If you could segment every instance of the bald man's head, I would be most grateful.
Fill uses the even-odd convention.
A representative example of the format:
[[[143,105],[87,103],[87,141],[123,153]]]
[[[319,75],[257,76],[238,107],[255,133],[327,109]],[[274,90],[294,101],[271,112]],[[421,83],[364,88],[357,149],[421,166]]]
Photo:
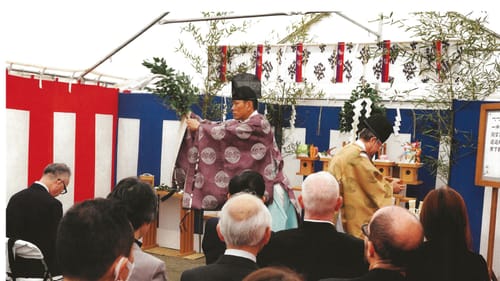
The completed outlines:
[[[369,224],[369,239],[373,244],[378,255],[383,259],[391,260],[392,264],[399,266],[405,265],[408,259],[408,255],[422,244],[424,235],[422,226],[418,219],[405,208],[398,206],[388,206],[380,209],[375,212]]]
[[[271,216],[269,211],[260,198],[250,194],[244,193],[231,196],[224,205],[221,211],[219,223],[220,231],[227,245],[236,247],[243,246],[253,246],[258,244],[262,239],[271,226]]]

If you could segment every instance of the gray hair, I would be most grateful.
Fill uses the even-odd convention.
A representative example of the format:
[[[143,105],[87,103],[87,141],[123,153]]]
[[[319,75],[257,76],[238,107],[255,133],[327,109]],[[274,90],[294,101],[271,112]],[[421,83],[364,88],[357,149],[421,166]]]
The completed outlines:
[[[220,216],[219,224],[220,230],[227,244],[237,246],[255,246],[263,239],[267,229],[271,227],[271,214],[260,198],[247,193],[239,193],[230,197],[227,202],[223,205]]]
[[[55,176],[59,176],[63,174],[68,174],[66,175],[71,176],[71,172],[70,167],[63,163],[52,163],[48,165],[44,168],[43,175],[51,174]]]
[[[302,184],[302,196],[304,207],[309,213],[324,214],[331,211],[334,207],[331,203],[337,201],[339,194],[339,185],[336,179],[331,173],[325,171],[321,171],[308,175]]]

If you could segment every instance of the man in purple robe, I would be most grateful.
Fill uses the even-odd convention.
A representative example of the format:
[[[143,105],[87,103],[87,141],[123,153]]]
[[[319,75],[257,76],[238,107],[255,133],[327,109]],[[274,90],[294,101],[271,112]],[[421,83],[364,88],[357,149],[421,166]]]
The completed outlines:
[[[295,197],[282,171],[283,165],[283,159],[275,141],[273,131],[270,124],[264,115],[257,113],[258,99],[261,94],[261,83],[255,75],[247,73],[242,73],[234,76],[232,80],[232,111],[234,119],[221,122],[205,121],[193,113],[187,120],[187,131],[184,137],[177,159],[174,183],[184,189],[183,207],[196,209],[219,210],[227,199],[229,180],[234,176],[246,170],[252,170],[260,173],[265,179],[267,204],[272,204],[277,187],[281,194],[285,195],[285,204],[292,206],[295,201]]]

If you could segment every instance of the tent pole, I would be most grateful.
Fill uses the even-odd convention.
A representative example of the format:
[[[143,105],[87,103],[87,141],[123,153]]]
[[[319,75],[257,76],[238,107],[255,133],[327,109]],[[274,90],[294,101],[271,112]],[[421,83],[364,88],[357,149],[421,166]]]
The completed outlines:
[[[130,43],[150,28],[158,22],[170,12],[166,12],[157,18],[147,26],[140,31],[131,38],[125,42],[102,59],[97,63],[91,67],[89,68],[83,73],[79,76],[78,80],[83,80],[86,75],[88,74],[108,59]]]
[[[233,15],[217,16],[207,17],[197,18],[193,18],[173,20],[163,20],[158,23],[162,25],[168,24],[179,23],[197,22],[202,21],[222,20],[235,19],[241,19],[259,17],[285,16],[295,15],[299,13],[285,13],[281,12],[283,13],[271,13],[265,14],[243,15]]]
[[[374,35],[378,38],[380,38],[380,34],[376,32],[371,30],[363,25],[348,17],[341,12],[333,12],[336,14],[347,20],[357,26],[361,28]]]

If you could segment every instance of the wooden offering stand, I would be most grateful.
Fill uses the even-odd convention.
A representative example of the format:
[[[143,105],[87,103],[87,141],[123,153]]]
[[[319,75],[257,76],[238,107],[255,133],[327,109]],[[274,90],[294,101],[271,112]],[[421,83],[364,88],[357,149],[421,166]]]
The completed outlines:
[[[418,185],[422,183],[422,181],[418,180],[418,169],[424,165],[421,163],[406,163],[400,162],[398,163],[390,161],[384,161],[376,160],[373,162],[376,167],[384,176],[395,177],[400,178],[404,184],[414,185]]]
[[[320,157],[320,159],[319,159],[322,163],[322,168],[323,166],[322,170],[324,171],[328,171],[329,163],[331,159],[331,157]]]
[[[405,185],[418,185],[424,182],[418,180],[418,169],[424,165],[421,163],[397,163],[390,161],[385,161],[375,160],[374,164],[384,176],[392,177],[396,177],[400,178]],[[411,200],[416,200],[416,198],[403,196],[404,195],[394,194],[395,201],[395,205],[399,205],[401,203],[405,203]]]
[[[297,171],[297,175],[301,175],[306,176],[315,172],[314,169],[314,161],[315,161],[319,158],[317,157],[301,157],[297,156],[297,160],[298,158],[300,161],[300,168],[298,173]]]
[[[393,169],[395,166],[395,162],[391,161],[385,161],[375,160],[373,162],[377,169],[385,176],[392,177],[393,173]]]
[[[178,198],[180,202],[179,209],[180,207],[180,247],[179,251],[180,255],[188,255],[195,252],[193,247],[194,235],[194,214],[191,210],[182,208],[182,194],[175,192],[156,190],[156,193],[158,197],[158,203],[162,200],[168,199],[171,196]],[[150,229],[143,238],[142,248],[143,250],[158,247],[157,238],[157,231],[159,216],[158,212],[154,221],[150,225]],[[138,178],[154,187],[154,176],[150,175],[140,175]]]
[[[195,253],[193,245],[194,239],[194,212],[190,209],[186,209],[182,207],[182,200],[183,194],[176,192],[172,194],[168,191],[157,190],[156,192],[158,196],[162,198],[162,200],[171,196],[179,199],[180,217],[179,230],[180,228],[180,243],[179,254],[182,256],[189,255]]]
[[[422,167],[424,165],[421,163],[397,163],[397,167],[399,168],[399,177],[405,184],[416,185],[422,184],[422,181],[418,180],[418,169]]]

